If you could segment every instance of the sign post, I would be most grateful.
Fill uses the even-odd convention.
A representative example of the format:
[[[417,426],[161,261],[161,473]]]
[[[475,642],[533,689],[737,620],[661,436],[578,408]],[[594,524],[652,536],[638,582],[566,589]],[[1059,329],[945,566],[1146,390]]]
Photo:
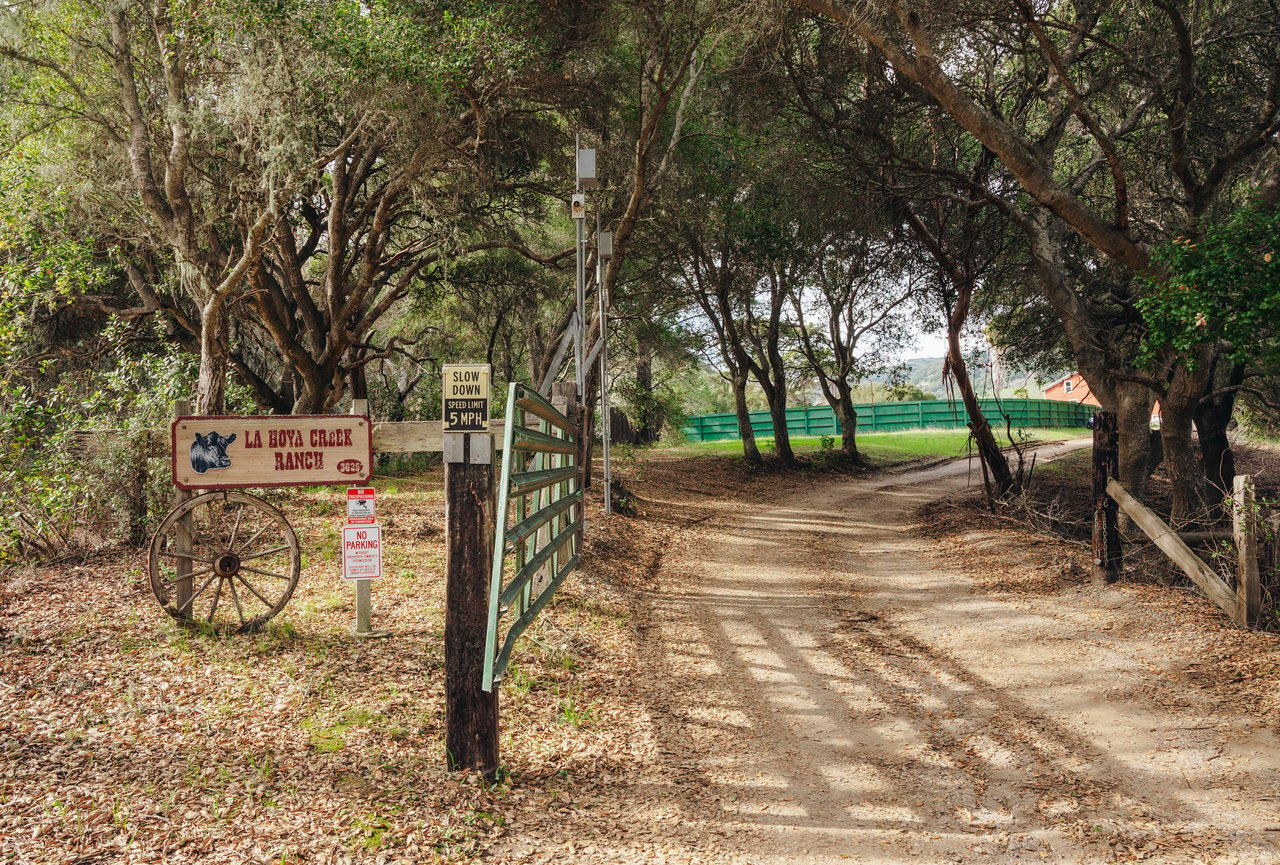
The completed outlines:
[[[366,487],[348,489],[347,525],[343,531],[343,553],[344,577],[356,581],[356,622],[352,633],[358,638],[382,638],[390,636],[390,631],[373,628],[371,622],[371,579],[381,577],[382,552],[381,531],[374,521],[374,490]],[[352,415],[366,415],[368,410],[366,399],[352,399]],[[357,537],[358,532],[364,532],[365,538]],[[368,477],[372,477],[371,458]]]
[[[443,456],[445,465],[446,529],[446,612],[445,635],[446,684],[446,744],[448,765],[451,770],[479,770],[492,781],[498,769],[498,693],[483,690],[488,612],[488,584],[492,559],[495,493],[493,435],[487,431],[490,414],[490,368],[486,365],[446,365],[443,369]]]

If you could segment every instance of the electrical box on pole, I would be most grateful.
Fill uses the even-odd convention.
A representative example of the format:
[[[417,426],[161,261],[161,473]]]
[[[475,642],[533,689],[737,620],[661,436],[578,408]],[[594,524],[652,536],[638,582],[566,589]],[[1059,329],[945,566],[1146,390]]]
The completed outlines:
[[[580,189],[593,189],[599,186],[596,167],[596,150],[592,148],[578,148],[577,153],[576,176]]]

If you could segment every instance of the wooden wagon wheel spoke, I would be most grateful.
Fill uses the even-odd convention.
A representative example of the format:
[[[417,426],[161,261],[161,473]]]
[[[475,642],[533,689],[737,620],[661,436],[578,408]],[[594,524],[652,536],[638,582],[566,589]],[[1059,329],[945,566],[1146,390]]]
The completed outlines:
[[[184,612],[196,599],[212,582],[218,576],[212,573],[209,578],[182,604],[178,608],[179,612]]]
[[[163,580],[168,583],[174,583],[185,580],[190,580],[196,577],[202,576],[214,570],[212,566],[184,574],[180,573],[172,577],[167,577]]]
[[[272,526],[268,524],[261,528],[242,546],[237,550],[238,554],[251,547],[258,538]]]
[[[176,559],[183,559],[208,563],[212,563],[211,559],[198,556],[190,553],[171,550],[160,550],[158,555]]]
[[[257,590],[254,586],[247,581],[242,574],[237,574],[236,576],[246,588],[266,606],[269,608],[273,606],[271,602],[267,601]]]
[[[240,555],[240,562],[250,561],[270,555],[288,550],[289,546],[285,545],[247,555]],[[244,568],[248,570],[254,570],[250,568]]]
[[[152,540],[149,563],[151,588],[166,612],[185,624],[206,623],[216,631],[250,631],[262,626],[286,605],[296,587],[301,567],[300,549],[295,533],[281,512],[259,497],[237,491],[219,491],[200,494],[180,504],[163,519]],[[246,579],[245,573],[259,573],[276,581],[272,591],[264,593]],[[223,601],[224,583],[233,603]],[[218,585],[214,592],[207,591],[216,578]],[[263,567],[250,566],[245,560],[255,562]]]
[[[208,524],[207,528],[210,538],[216,542],[218,535],[217,529],[218,521],[214,507],[215,502],[211,499],[206,505],[205,509],[208,520]]]
[[[242,606],[235,588],[235,584],[234,580],[229,580],[228,585],[234,602],[241,627],[245,626],[245,620]]]
[[[280,579],[291,579],[287,575],[248,566],[241,564],[241,570],[250,572],[266,576],[274,577]]]
[[[207,620],[208,624],[212,624],[215,616],[225,578],[219,577],[218,585],[215,591],[209,614]]]
[[[245,507],[241,506],[237,512],[237,517],[227,544],[229,549],[235,549],[235,543],[243,518],[245,511]]]

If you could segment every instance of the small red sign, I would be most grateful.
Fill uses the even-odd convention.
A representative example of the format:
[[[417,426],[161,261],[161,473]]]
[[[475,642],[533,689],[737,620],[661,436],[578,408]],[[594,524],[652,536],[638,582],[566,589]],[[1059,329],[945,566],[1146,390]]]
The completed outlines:
[[[371,488],[349,488],[347,498],[347,525],[373,525],[375,521],[375,490]]]

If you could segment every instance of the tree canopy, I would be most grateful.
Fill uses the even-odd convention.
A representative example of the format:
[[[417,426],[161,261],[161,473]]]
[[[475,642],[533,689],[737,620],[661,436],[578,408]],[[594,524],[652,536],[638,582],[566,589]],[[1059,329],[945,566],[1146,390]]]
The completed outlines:
[[[384,418],[434,417],[440,363],[487,359],[506,378],[546,381],[573,321],[574,141],[598,149],[603,184],[587,196],[614,238],[614,254],[588,282],[610,300],[617,392],[647,437],[678,416],[681,388],[708,390],[707,376],[722,377],[740,416],[760,393],[779,426],[789,404],[825,398],[852,428],[852,395],[867,377],[890,367],[917,328],[949,331],[948,367],[984,441],[959,333],[981,327],[1012,357],[1070,359],[1121,423],[1123,479],[1138,495],[1160,455],[1176,485],[1175,511],[1189,515],[1223,485],[1234,399],[1276,373],[1276,206],[1280,188],[1280,12],[1262,0],[1219,3],[843,3],[813,0],[758,4],[676,0],[547,3],[488,0],[124,0],[33,0],[0,9],[0,338],[9,406],[47,399],[51,381],[76,382],[64,398],[83,407],[123,380],[160,398],[189,392],[202,411],[327,412],[366,397]],[[1146,425],[1155,399],[1165,414],[1158,454]],[[1000,478],[1002,457],[991,438],[982,451]],[[594,311],[581,326],[589,348],[600,330]],[[601,387],[595,368],[585,371],[588,404]],[[791,460],[785,433],[775,437],[779,456]],[[744,426],[744,454],[762,458]],[[844,454],[858,457],[851,428]]]

